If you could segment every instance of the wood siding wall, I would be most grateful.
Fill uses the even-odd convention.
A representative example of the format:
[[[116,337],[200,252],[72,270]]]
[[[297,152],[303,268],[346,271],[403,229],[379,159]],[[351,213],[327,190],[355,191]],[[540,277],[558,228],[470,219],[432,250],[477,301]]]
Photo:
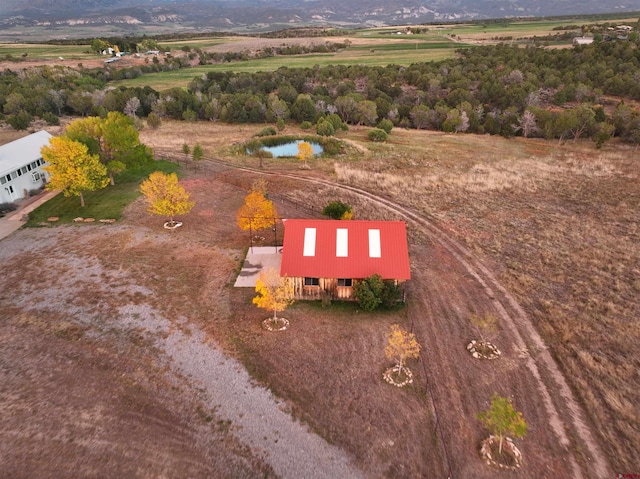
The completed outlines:
[[[338,280],[335,278],[319,278],[319,286],[304,286],[304,277],[294,277],[288,279],[294,283],[294,299],[301,300],[321,300],[324,291],[333,300],[356,300],[353,291],[353,287],[338,286]],[[353,286],[355,286],[357,280],[353,279]],[[397,281],[397,284],[402,285],[403,281]]]

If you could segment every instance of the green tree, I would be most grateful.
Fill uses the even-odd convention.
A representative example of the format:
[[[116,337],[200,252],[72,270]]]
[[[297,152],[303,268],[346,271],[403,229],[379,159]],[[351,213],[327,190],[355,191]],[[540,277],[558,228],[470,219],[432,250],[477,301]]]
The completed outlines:
[[[375,128],[370,130],[367,134],[367,136],[370,141],[379,142],[385,141],[389,138],[388,137],[387,133],[383,130],[378,128]]]
[[[184,143],[181,148],[182,153],[185,155],[185,161],[187,161],[191,150],[188,144]]]
[[[67,127],[65,131],[66,136],[87,146],[90,153],[99,155],[101,162],[106,166],[111,184],[115,184],[114,175],[126,169],[134,169],[149,164],[153,158],[151,151],[139,141],[139,134],[135,127],[132,119],[122,113],[113,111],[108,113],[106,118],[94,117],[89,117],[73,121]]]
[[[204,153],[203,149],[200,144],[196,143],[193,148],[192,154],[192,158],[194,162],[194,163],[198,165],[204,158]]]
[[[347,124],[343,122],[339,115],[335,113],[332,113],[325,118],[326,121],[330,122],[333,126],[335,132],[340,131],[338,130],[344,131],[348,131],[348,128],[349,129]]]
[[[155,112],[151,112],[148,116],[147,119],[147,123],[152,129],[156,129],[160,127],[162,123],[161,119]]]
[[[32,115],[26,111],[22,111],[14,115],[9,116],[6,121],[13,129],[18,130],[26,130],[30,125],[33,120]]]
[[[101,127],[102,138],[101,147],[101,159],[108,167],[111,184],[115,184],[113,175],[118,172],[112,168],[115,162],[119,162],[126,169],[135,169],[150,163],[153,158],[150,150],[140,143],[138,130],[136,130],[132,119],[120,112],[109,112],[106,119],[102,120]]]
[[[377,106],[375,102],[368,100],[364,100],[357,103],[358,117],[358,123],[370,126],[374,125],[378,117],[377,110]]]
[[[307,121],[314,122],[317,114],[315,104],[309,95],[304,94],[300,94],[295,101],[291,107],[291,118],[299,122]]]
[[[174,173],[166,174],[160,171],[157,171],[150,174],[148,178],[141,183],[140,190],[145,197],[147,204],[147,211],[152,214],[169,217],[169,223],[174,223],[174,216],[188,214],[195,204],[190,198],[190,194],[178,182],[178,176]]]
[[[500,396],[496,392],[491,396],[491,401],[489,409],[478,414],[478,418],[492,434],[498,436],[499,440],[499,454],[502,454],[503,439],[508,435],[518,438],[522,438],[526,434],[528,426],[523,417],[521,412],[517,412],[514,408],[509,398]]]
[[[381,129],[382,130],[386,132],[384,133],[390,134],[393,128],[393,123],[391,120],[384,118],[386,119],[379,120],[381,121],[377,124],[377,128]]]
[[[366,311],[374,311],[382,302],[382,293],[384,289],[384,283],[381,276],[377,274],[375,274],[356,282],[353,288],[355,296],[361,308]]]
[[[343,122],[354,124],[358,122],[359,115],[358,102],[362,99],[360,95],[355,94],[351,94],[347,96],[340,96],[335,100],[334,104],[337,110],[337,113]]]
[[[188,122],[195,122],[197,119],[197,113],[192,110],[188,108],[182,113],[182,119]]]
[[[596,131],[592,137],[597,149],[600,149],[608,141],[612,138],[615,131],[615,126],[611,124],[602,122],[597,125]]]
[[[103,40],[95,37],[91,43],[91,49],[94,53],[99,54],[110,46],[107,42]]]
[[[141,52],[160,50],[160,47],[157,41],[149,38],[144,38],[138,45],[138,51]]]
[[[352,218],[352,207],[349,205],[338,200],[336,200],[328,203],[322,210],[322,214],[336,220],[345,219],[345,216],[348,216],[349,213]]]
[[[320,136],[330,136],[334,135],[335,131],[334,127],[332,123],[324,119],[320,119],[316,125],[316,134]]]
[[[15,91],[8,94],[4,100],[4,104],[3,109],[5,115],[16,115],[24,111],[27,105],[27,101],[23,94],[19,92]]]
[[[402,300],[402,293],[395,280],[383,280],[380,275],[374,274],[364,279],[357,281],[354,286],[354,294],[360,306],[367,311],[372,311],[381,306],[390,309],[397,305],[398,302]]]
[[[49,146],[44,146],[41,151],[43,158],[48,164],[42,168],[52,175],[46,189],[53,190],[62,190],[64,196],[80,196],[81,207],[85,207],[83,192],[101,189],[107,186],[109,182],[107,175],[106,167],[101,163],[97,155],[91,155],[84,144],[63,136],[51,138]]]
[[[383,282],[384,286],[381,295],[381,305],[387,309],[391,309],[397,305],[402,299],[402,292],[400,288],[397,283],[393,280],[384,280]]]

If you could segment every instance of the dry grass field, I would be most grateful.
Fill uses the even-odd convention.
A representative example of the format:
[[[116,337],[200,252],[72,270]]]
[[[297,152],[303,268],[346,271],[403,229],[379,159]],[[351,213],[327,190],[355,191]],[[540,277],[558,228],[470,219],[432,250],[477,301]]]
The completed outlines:
[[[636,406],[640,401],[639,356],[636,345],[640,339],[640,247],[640,191],[638,187],[640,154],[637,149],[613,143],[598,151],[590,142],[565,143],[466,135],[452,135],[396,129],[385,144],[367,142],[365,129],[352,128],[345,138],[365,147],[367,152],[347,155],[330,163],[319,159],[309,174],[335,174],[338,181],[378,192],[424,213],[488,263],[529,314],[587,412],[606,449],[607,456],[617,471],[629,471],[637,467],[640,421]],[[178,147],[184,142],[200,142],[211,156],[222,156],[229,161],[240,161],[227,153],[230,145],[249,135],[251,128],[219,125],[161,136],[163,144]],[[316,191],[294,191],[295,197],[318,203],[325,201]],[[375,216],[377,211],[361,211],[363,217]]]
[[[607,448],[609,459],[619,472],[637,469],[640,439],[640,417],[637,413],[640,391],[638,342],[640,338],[640,229],[639,153],[636,149],[613,145],[598,152],[590,143],[561,145],[546,142],[394,131],[389,143],[375,149],[367,160],[357,165],[337,165],[338,180],[384,193],[429,215],[489,263],[527,311],[582,402]]]
[[[452,256],[412,227],[409,232],[413,274],[408,307],[392,314],[370,315],[347,308],[297,304],[285,313],[294,326],[282,336],[263,332],[258,325],[265,314],[250,304],[252,292],[230,288],[248,239],[233,223],[245,190],[214,179],[206,166],[186,165],[184,182],[197,204],[177,234],[163,233],[158,219],[147,216],[140,200],[130,206],[121,225],[50,228],[20,231],[0,243],[0,250],[15,252],[3,260],[7,272],[0,282],[0,306],[10,314],[0,326],[12,359],[3,370],[14,389],[29,396],[24,377],[45,381],[37,372],[58,349],[78,372],[74,380],[60,364],[31,405],[5,416],[3,442],[35,419],[49,432],[60,426],[52,417],[75,415],[74,429],[63,440],[87,433],[88,417],[112,428],[89,432],[113,448],[133,405],[136,433],[125,437],[141,441],[137,454],[162,449],[160,460],[144,463],[152,470],[170,474],[185,467],[199,478],[213,471],[224,478],[272,474],[257,452],[240,443],[232,428],[222,428],[214,411],[203,420],[197,390],[167,388],[158,353],[144,340],[143,325],[124,334],[118,327],[122,303],[153,308],[168,318],[186,317],[243,364],[256,380],[284,399],[291,413],[350,454],[368,477],[523,477],[576,477],[567,458],[576,457],[586,477],[598,477],[589,467],[590,457],[572,437],[569,452],[553,434],[541,396],[507,327],[501,327],[497,339],[506,356],[491,365],[474,363],[463,348],[471,336],[468,315],[493,310],[492,302]],[[330,179],[364,188],[423,214],[482,260],[522,305],[544,339],[585,411],[615,475],[637,469],[640,423],[634,405],[640,401],[639,356],[637,352],[640,280],[638,151],[614,144],[597,151],[590,143],[559,143],[395,129],[385,144],[367,142],[365,129],[354,127],[342,138],[351,145],[336,158],[311,160],[306,170],[293,160],[265,160],[264,170]],[[475,447],[486,433],[475,418],[494,390],[511,396],[530,426],[529,435],[519,442],[526,462],[521,472],[499,472],[483,465]],[[263,126],[165,122],[158,130],[142,129],[141,140],[155,149],[179,158],[183,144],[203,146],[205,157],[257,168],[259,159],[238,155],[235,148]],[[394,321],[416,330],[424,347],[421,361],[409,364],[416,374],[416,385],[400,391],[382,382],[384,333]],[[367,200],[327,187],[314,186],[289,178],[269,178],[269,191],[318,207],[339,196],[354,206],[356,218],[385,218],[390,214]],[[100,418],[82,394],[82,377],[102,370],[104,390],[111,390],[112,401],[98,401]],[[204,433],[232,465],[224,465],[197,447],[181,462],[171,462],[177,442],[195,446]],[[59,437],[43,438],[20,434],[22,452],[40,443],[42,456],[54,457]],[[59,404],[48,410],[47,399],[73,387],[74,412]],[[83,445],[86,457],[96,457],[97,470],[106,462],[95,442]],[[131,474],[133,464],[130,456],[118,449],[120,471]],[[282,217],[310,215],[285,203],[278,203]],[[34,361],[17,343],[40,347],[39,361]],[[166,435],[166,439],[144,444],[145,434]],[[241,184],[250,184],[255,174],[236,174]],[[62,455],[83,453],[67,444]],[[31,462],[31,474],[42,475],[36,460]],[[88,390],[101,391],[96,385],[84,383]],[[288,126],[285,134],[302,133]]]

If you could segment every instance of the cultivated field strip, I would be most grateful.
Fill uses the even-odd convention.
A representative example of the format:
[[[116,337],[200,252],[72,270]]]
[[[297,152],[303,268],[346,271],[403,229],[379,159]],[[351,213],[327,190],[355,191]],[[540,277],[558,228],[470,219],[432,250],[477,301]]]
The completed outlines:
[[[472,255],[470,251],[439,228],[427,217],[390,200],[358,188],[325,180],[281,172],[272,172],[251,168],[234,166],[216,159],[206,158],[207,170],[213,173],[229,173],[234,170],[272,177],[283,178],[340,189],[363,198],[406,219],[411,228],[417,228],[451,255],[473,280],[480,285],[500,316],[501,322],[508,330],[516,349],[521,352],[527,368],[535,381],[548,418],[548,426],[565,452],[565,460],[570,461],[572,476],[576,478],[601,478],[611,474],[611,469],[585,419],[585,415],[576,400],[564,377],[541,337],[537,332],[526,314],[515,299],[500,283],[488,268]],[[436,413],[451,407],[449,394],[442,393],[433,397]],[[454,434],[449,425],[443,425],[443,429],[449,429],[449,434],[439,431],[445,450],[445,457],[452,458],[452,451],[448,449]],[[448,292],[433,292],[428,298],[420,294],[421,301],[426,303],[435,297],[445,298]],[[429,283],[413,285],[413,290],[429,288]],[[432,364],[425,369],[430,385],[436,383],[427,370]],[[445,309],[447,304],[439,304],[437,311]],[[421,326],[414,321],[414,327],[418,332]],[[584,451],[580,458],[575,451]],[[446,359],[447,351],[439,355]],[[436,329],[431,334],[439,334]],[[446,466],[451,471],[451,463]],[[466,386],[457,384],[458,388]],[[444,379],[439,376],[437,381]]]

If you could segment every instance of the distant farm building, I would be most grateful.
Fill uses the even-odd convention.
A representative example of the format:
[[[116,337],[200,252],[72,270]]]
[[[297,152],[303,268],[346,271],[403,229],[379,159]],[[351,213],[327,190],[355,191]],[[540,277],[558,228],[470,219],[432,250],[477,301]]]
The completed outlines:
[[[392,280],[400,285],[411,278],[405,222],[398,221],[316,220],[289,219],[284,221],[284,237],[280,275],[289,277],[294,285],[294,298],[307,300],[320,299],[327,294],[333,299],[353,299],[353,287],[358,281],[378,273],[384,280]]]
[[[45,131],[40,131],[4,145],[0,147],[0,203],[10,203],[29,196],[29,191],[41,188],[46,182],[49,174],[40,168],[45,165],[40,151],[43,146],[47,146],[52,135]]]
[[[593,37],[577,37],[573,39],[573,43],[576,45],[587,45],[593,43],[594,39]]]

